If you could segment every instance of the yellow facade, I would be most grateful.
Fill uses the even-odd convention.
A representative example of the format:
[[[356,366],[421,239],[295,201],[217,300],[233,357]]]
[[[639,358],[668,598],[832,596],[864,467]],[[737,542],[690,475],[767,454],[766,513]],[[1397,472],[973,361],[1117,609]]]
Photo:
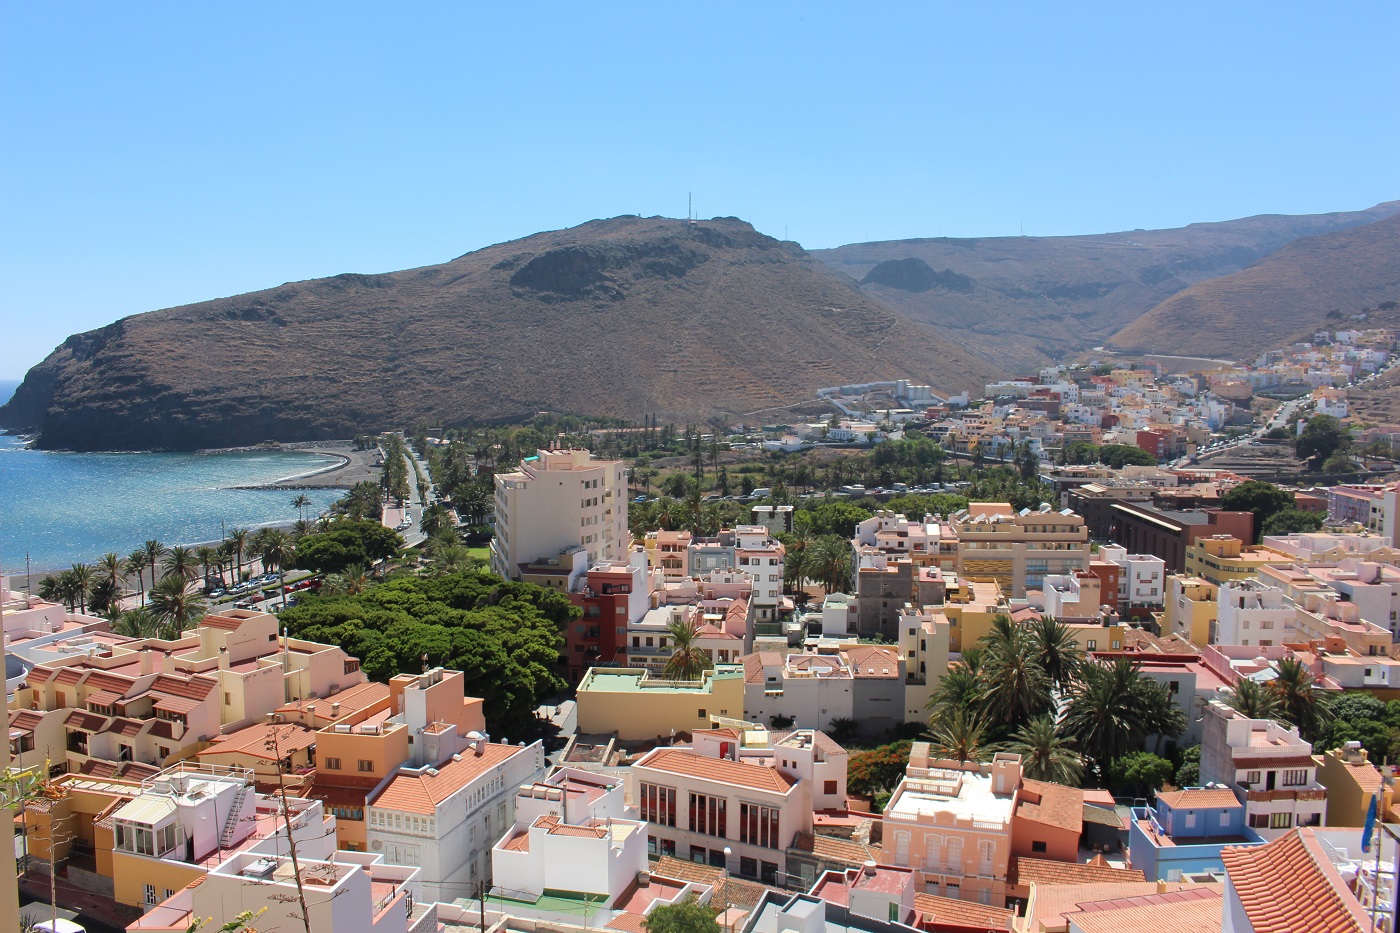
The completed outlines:
[[[1119,651],[1123,650],[1125,626],[1121,624],[1097,624],[1064,622],[1066,629],[1072,634],[1081,650],[1086,651]]]
[[[114,887],[114,898],[118,903],[140,908],[145,906],[145,885],[154,886],[158,901],[166,899],[166,891],[177,892],[207,873],[204,867],[168,859],[159,859],[122,852],[113,852],[112,857],[112,876]]]
[[[949,624],[949,652],[958,653],[975,644],[991,631],[993,621],[998,614],[1004,614],[1007,610],[1005,606],[1000,585],[993,579],[959,580],[957,586],[947,590],[942,611]]]
[[[1378,813],[1386,814],[1392,805],[1393,789],[1385,785],[1377,768],[1368,762],[1366,750],[1358,749],[1348,754],[1348,749],[1338,748],[1313,758],[1320,761],[1317,771],[1317,781],[1327,789],[1326,825],[1330,827],[1364,827],[1372,794],[1379,791]]]
[[[741,718],[744,711],[744,674],[741,665],[721,665],[704,673],[700,681],[669,681],[637,668],[590,668],[577,691],[578,732],[588,734],[616,734],[621,741],[632,741],[667,737],[673,733],[711,727],[711,717]]]
[[[1198,540],[1185,549],[1185,572],[1187,576],[1198,577],[1217,585],[1255,578],[1259,568],[1274,565],[1289,565],[1297,561],[1294,557],[1265,548],[1247,547],[1238,539],[1230,536],[1217,536]]]
[[[1169,575],[1167,582],[1166,597],[1164,603],[1164,633],[1174,633],[1203,648],[1209,645],[1211,623],[1217,618],[1218,599],[1218,586],[1210,581],[1185,575]]]

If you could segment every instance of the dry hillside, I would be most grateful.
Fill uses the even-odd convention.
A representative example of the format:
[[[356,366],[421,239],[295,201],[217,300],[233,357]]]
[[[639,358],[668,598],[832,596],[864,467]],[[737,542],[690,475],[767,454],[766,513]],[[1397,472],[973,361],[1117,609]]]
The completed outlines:
[[[340,275],[126,318],[104,328],[71,337],[30,373],[10,403],[0,409],[0,428],[39,432],[41,447],[77,449],[188,449],[280,440],[329,438],[420,423],[448,426],[474,420],[518,418],[545,409],[640,419],[645,413],[682,421],[732,416],[808,400],[819,386],[908,376],[950,391],[978,387],[1000,372],[835,276],[795,244],[773,240],[735,218],[698,222],[622,216],[489,247],[443,264],[379,275]]]
[[[1126,350],[1252,358],[1259,350],[1283,344],[1324,324],[1330,311],[1350,315],[1383,302],[1400,299],[1400,216],[1394,216],[1366,225],[1296,241],[1238,273],[1195,285],[1165,301],[1112,337],[1112,345]]]
[[[863,243],[812,252],[832,269],[850,276],[866,293],[935,328],[942,335],[1007,368],[1023,372],[1095,346],[1167,298],[1205,280],[1237,272],[1296,239],[1366,224],[1400,211],[1400,202],[1389,202],[1364,211],[1302,216],[1270,215],[1163,230],[1145,230],[1089,236],[963,239],[941,238]]]

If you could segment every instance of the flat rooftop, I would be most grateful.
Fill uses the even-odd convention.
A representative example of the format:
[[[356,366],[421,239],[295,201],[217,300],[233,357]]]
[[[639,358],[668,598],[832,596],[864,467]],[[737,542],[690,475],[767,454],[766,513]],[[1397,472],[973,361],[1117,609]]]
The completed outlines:
[[[961,771],[939,768],[931,768],[907,777],[885,811],[885,818],[910,820],[933,819],[939,814],[950,813],[957,819],[1002,825],[1009,824],[1014,807],[1014,794],[993,794],[993,778],[974,771]]]

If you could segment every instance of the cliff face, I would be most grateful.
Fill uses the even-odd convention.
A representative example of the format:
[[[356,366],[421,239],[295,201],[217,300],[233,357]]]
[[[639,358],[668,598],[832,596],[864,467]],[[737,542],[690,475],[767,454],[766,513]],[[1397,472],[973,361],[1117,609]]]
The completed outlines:
[[[1295,241],[1238,273],[1202,282],[1167,299],[1110,338],[1114,346],[1134,350],[1253,359],[1259,351],[1297,339],[1306,340],[1314,328],[1339,329],[1350,324],[1352,316],[1381,303],[1400,301],[1400,214],[1362,226]]]
[[[812,253],[831,268],[859,282],[864,292],[1000,366],[1024,373],[1075,352],[1097,346],[1163,301],[1201,282],[1238,272],[1295,240],[1372,223],[1400,211],[1400,202],[1389,202],[1364,211],[1301,216],[1269,215],[1169,229],[1067,237],[942,238],[860,243]]]
[[[343,275],[129,317],[103,328],[69,338],[30,373],[0,415],[0,428],[39,433],[39,446],[54,449],[184,449],[239,445],[269,440],[322,439],[425,423],[437,426],[522,417],[547,409],[639,419],[644,413],[681,421],[740,416],[807,400],[818,387],[870,379],[908,377],[951,391],[977,387],[1002,373],[833,275],[795,244],[773,240],[734,218],[695,222],[622,216],[493,246],[439,265],[380,275]]]

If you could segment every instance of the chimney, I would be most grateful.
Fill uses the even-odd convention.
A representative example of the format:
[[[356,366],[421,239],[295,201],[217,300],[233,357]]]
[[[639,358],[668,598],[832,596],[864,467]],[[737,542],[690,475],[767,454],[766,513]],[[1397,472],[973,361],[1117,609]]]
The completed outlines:
[[[331,718],[335,719],[339,718],[341,705],[339,701],[332,702],[331,713]]]
[[[876,873],[877,865],[876,861],[872,859],[868,859],[863,864],[863,874],[867,877],[874,877]]]

